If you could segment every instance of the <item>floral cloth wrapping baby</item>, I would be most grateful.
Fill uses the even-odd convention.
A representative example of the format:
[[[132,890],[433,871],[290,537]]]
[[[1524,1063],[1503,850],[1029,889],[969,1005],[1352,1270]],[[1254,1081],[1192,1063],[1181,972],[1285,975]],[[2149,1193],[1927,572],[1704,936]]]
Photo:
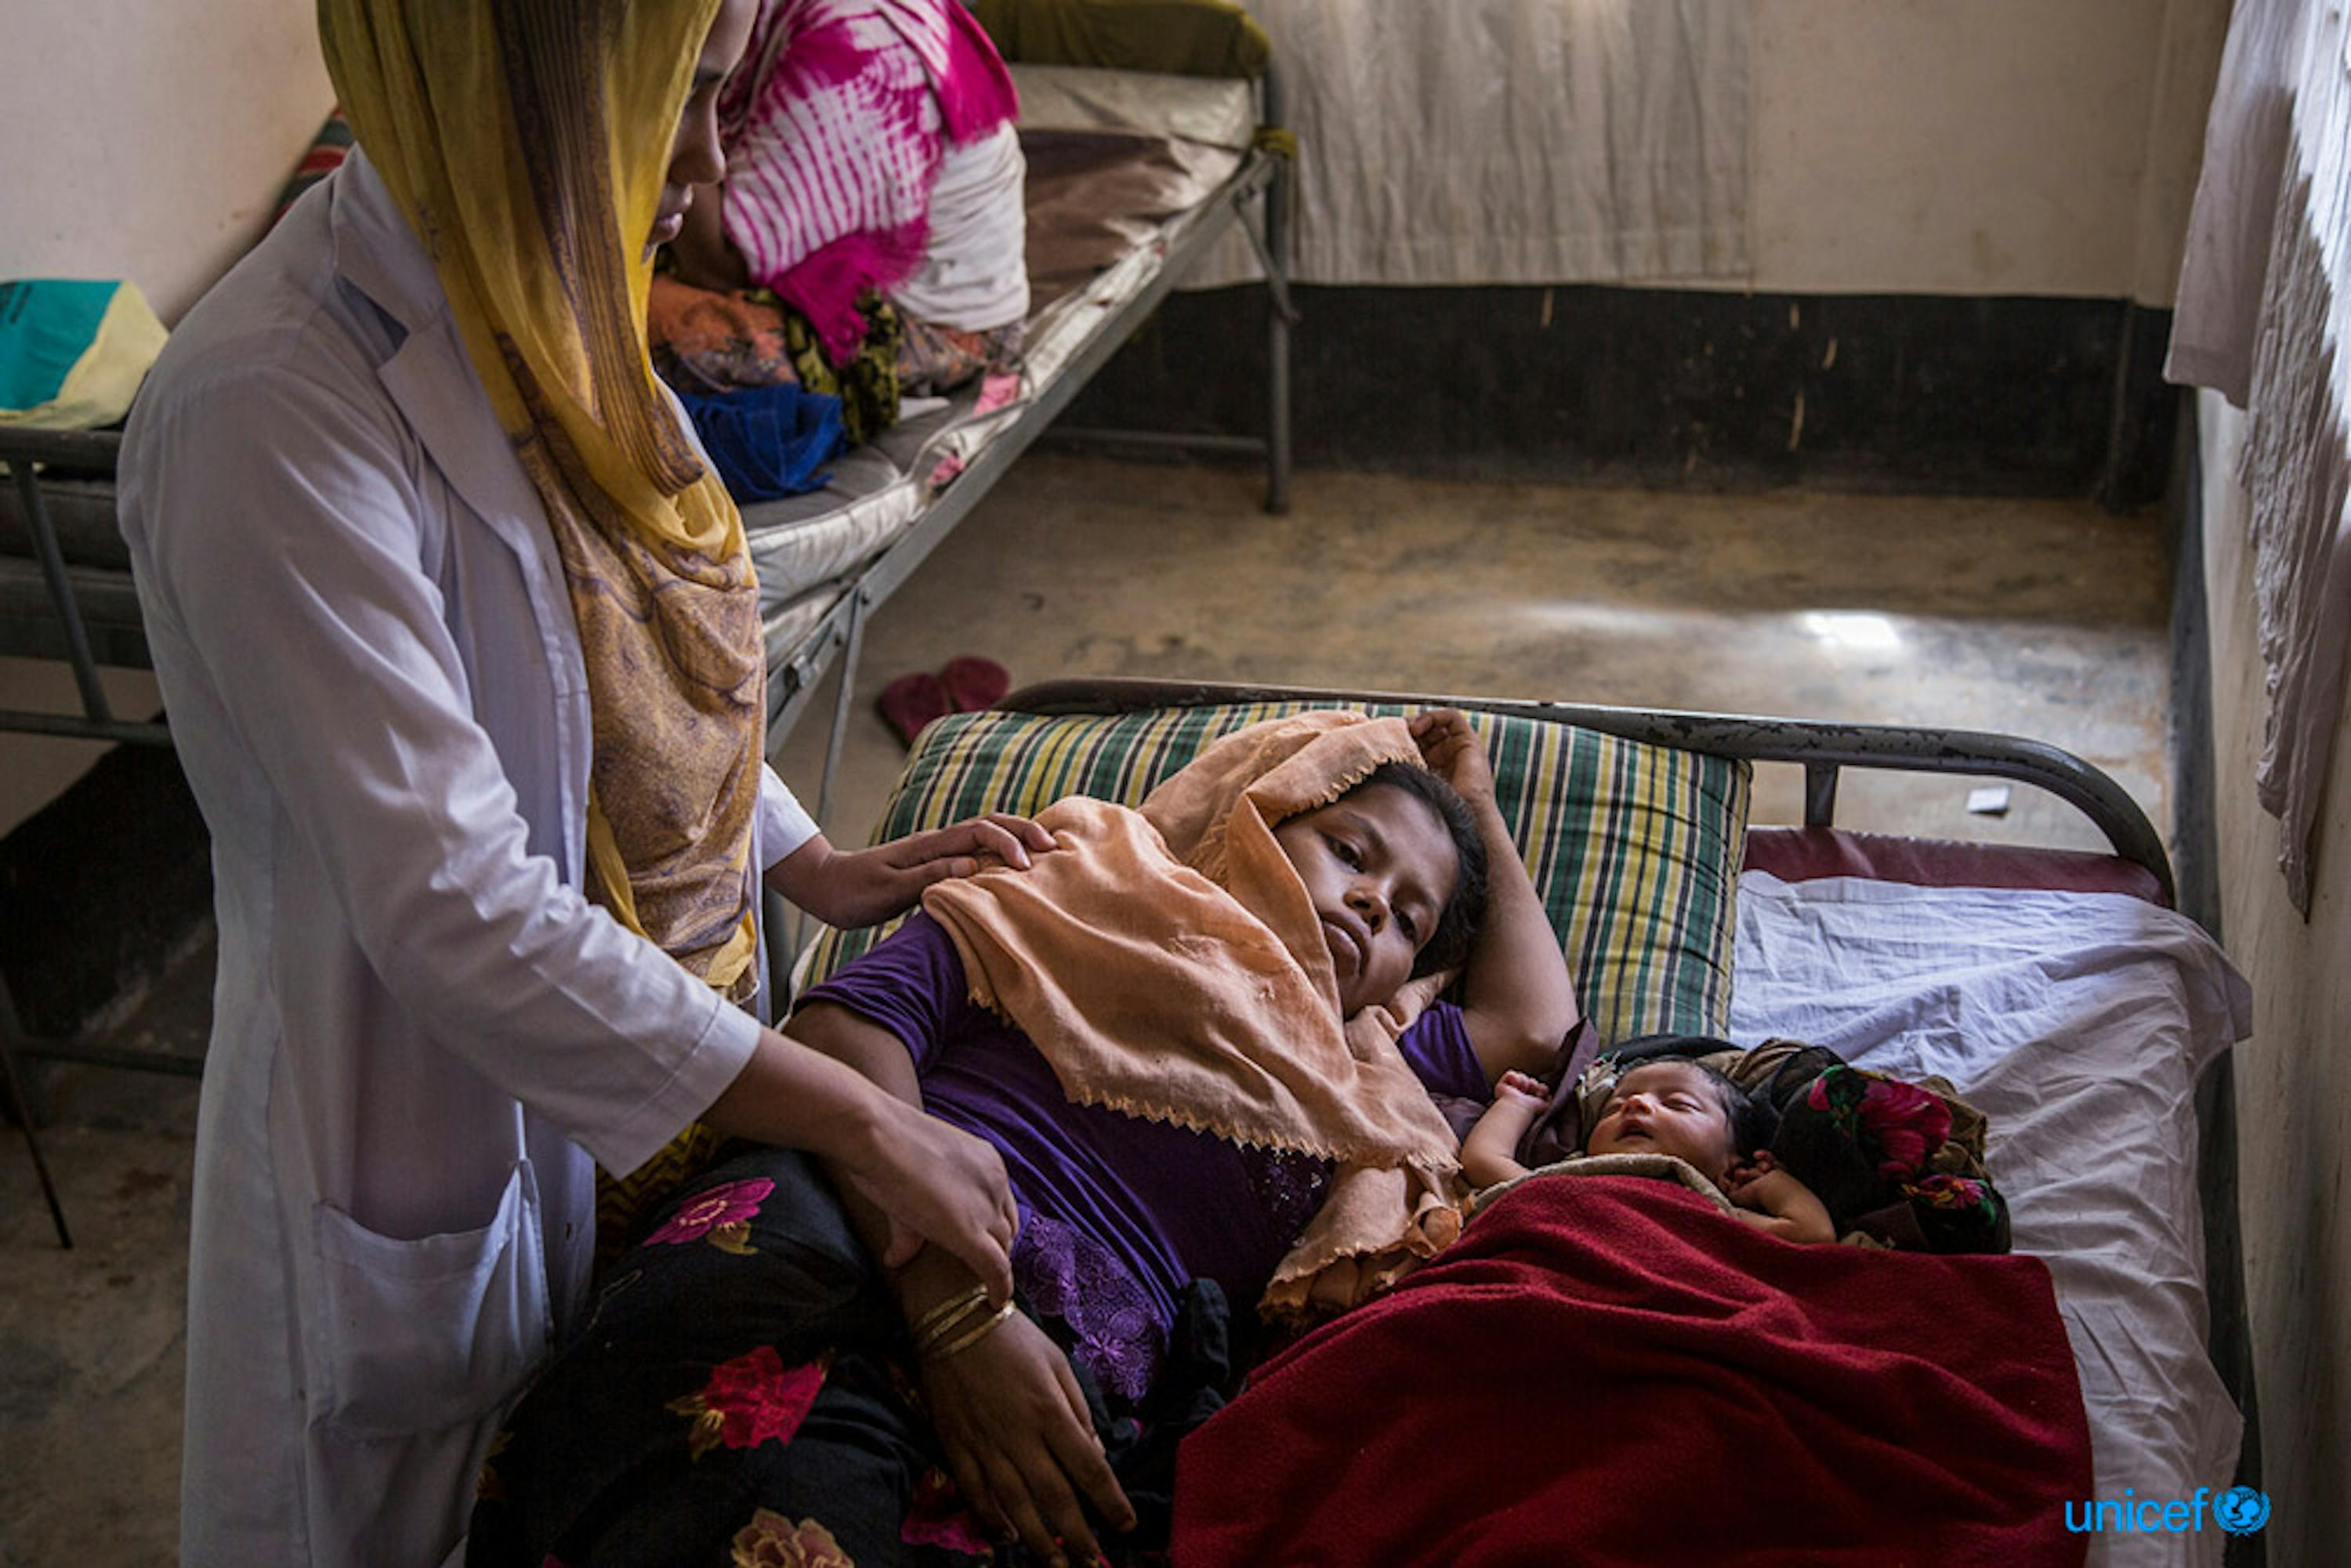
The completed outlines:
[[[1711,1036],[1659,1035],[1626,1041],[1585,1067],[1520,1143],[1520,1162],[1536,1166],[1573,1154],[1618,1074],[1646,1061],[1687,1057],[1717,1070],[1770,1106],[1777,1129],[1767,1146],[1775,1157],[1822,1200],[1841,1239],[1899,1249],[1949,1253],[2001,1253],[2010,1249],[2009,1210],[1986,1166],[1988,1120],[1947,1081],[1933,1075],[1914,1082],[1852,1066],[1826,1048],[1776,1039],[1748,1051]]]

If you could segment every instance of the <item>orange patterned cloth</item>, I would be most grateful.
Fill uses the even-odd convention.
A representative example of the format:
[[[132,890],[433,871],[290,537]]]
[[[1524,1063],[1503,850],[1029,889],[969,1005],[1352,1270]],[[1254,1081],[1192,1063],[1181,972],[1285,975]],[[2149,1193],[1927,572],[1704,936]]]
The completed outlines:
[[[722,291],[695,287],[658,273],[653,280],[649,300],[648,333],[655,365],[665,381],[682,392],[712,394],[747,388],[799,383],[785,308],[749,290]]]

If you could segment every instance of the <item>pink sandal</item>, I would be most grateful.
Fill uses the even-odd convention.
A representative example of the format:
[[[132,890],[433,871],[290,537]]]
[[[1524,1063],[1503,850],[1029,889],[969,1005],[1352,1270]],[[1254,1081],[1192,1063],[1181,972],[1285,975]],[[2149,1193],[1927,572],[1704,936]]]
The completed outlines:
[[[939,674],[929,672],[917,672],[894,678],[883,689],[876,705],[881,716],[910,747],[922,731],[931,721],[956,710],[955,701]]]
[[[956,711],[975,712],[988,708],[1003,699],[1011,688],[1011,678],[1003,665],[985,657],[967,655],[950,660],[938,674]]]

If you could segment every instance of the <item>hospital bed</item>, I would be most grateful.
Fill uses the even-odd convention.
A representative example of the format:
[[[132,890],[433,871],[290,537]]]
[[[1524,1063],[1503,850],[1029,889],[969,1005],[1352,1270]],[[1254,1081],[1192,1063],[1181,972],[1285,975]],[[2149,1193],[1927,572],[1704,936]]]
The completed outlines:
[[[1286,511],[1290,468],[1288,263],[1289,160],[1281,148],[1280,78],[1270,66],[1254,79],[1031,64],[1012,59],[1029,176],[1029,251],[1033,300],[1017,377],[987,378],[831,465],[831,483],[810,495],[743,507],[760,583],[768,662],[768,742],[773,756],[839,665],[816,815],[826,821],[865,629],[872,615],[932,553],[1131,336],[1196,261],[1237,228],[1249,238],[1267,275],[1269,370],[1262,438],[1060,429],[1057,439],[1260,456],[1266,465],[1265,507]]]
[[[2198,1078],[2251,1028],[2246,988],[2206,934],[2174,911],[2171,870],[2157,831],[2113,779],[2058,748],[1998,735],[1509,701],[1104,679],[1025,687],[989,712],[951,716],[925,729],[873,832],[877,841],[992,809],[1028,812],[1072,791],[1134,802],[1220,734],[1301,707],[1341,706],[1379,713],[1460,706],[1487,736],[1501,803],[1604,1040],[1665,1033],[1803,1040],[1900,1078],[1940,1074],[1991,1117],[1991,1170],[2011,1205],[2014,1249],[2046,1260],[2081,1378],[2099,1496],[2185,1497],[2234,1479],[2243,1424],[2208,1348],[2205,1215],[2199,1200]],[[1857,768],[2000,779],[2047,790],[2080,810],[2108,841],[2109,853],[1948,842],[1844,831],[1834,822],[1838,780]],[[2223,1536],[2206,1531],[2092,1541],[2089,1561],[2218,1563]],[[1801,766],[1808,782],[1802,826],[1750,826],[1750,790],[1756,763]],[[806,954],[800,982],[812,984],[880,938],[868,932],[828,933]]]
[[[2197,1208],[2196,1079],[2247,1027],[2241,981],[2171,904],[2171,873],[2158,837],[2118,786],[2053,747],[1993,736],[1514,702],[1096,682],[1030,687],[987,714],[951,716],[926,731],[875,834],[885,838],[990,809],[1028,810],[1072,789],[1133,800],[1218,733],[1295,704],[1458,704],[1488,726],[1506,803],[1596,1023],[1614,1040],[1658,1031],[1804,1035],[1865,1065],[1946,1075],[1994,1113],[1993,1169],[2014,1206],[2016,1247],[2050,1258],[2089,1402],[2102,1492],[2176,1497],[2231,1478],[2241,1427],[2206,1350],[2203,1218]],[[1238,223],[1261,250],[1272,298],[1264,455],[1270,510],[1284,507],[1289,475],[1285,182],[1275,78],[1120,80],[1078,68],[1034,68],[1018,62],[1033,168],[1118,142],[1199,185],[1178,212],[1092,217],[1130,231],[1123,252],[1040,302],[1017,384],[982,384],[841,462],[824,491],[745,509],[762,585],[772,753],[840,669],[819,812],[825,813],[867,619],[956,526],[1208,247]],[[110,712],[96,668],[149,662],[113,511],[114,434],[0,432],[11,479],[0,514],[0,653],[68,661],[84,701],[80,716],[0,713],[0,728],[167,744],[167,730]],[[1838,779],[1856,767],[2018,779],[2079,807],[2109,838],[2111,855],[1938,844],[1845,832],[1834,825]],[[1889,1028],[1964,991],[1953,978],[2011,966],[2022,932],[2089,985],[2053,988],[2035,1030]],[[1790,762],[1806,773],[1804,826],[1757,829],[1746,821],[1751,766]],[[806,977],[826,974],[874,938],[830,933],[807,956]],[[2201,1534],[2133,1542],[2192,1562],[2219,1537]],[[1782,967],[1775,955],[1834,952],[1840,968]],[[2098,1130],[2103,1155],[2081,1156],[2082,1126]],[[2064,1124],[2038,1112],[2064,1101]]]

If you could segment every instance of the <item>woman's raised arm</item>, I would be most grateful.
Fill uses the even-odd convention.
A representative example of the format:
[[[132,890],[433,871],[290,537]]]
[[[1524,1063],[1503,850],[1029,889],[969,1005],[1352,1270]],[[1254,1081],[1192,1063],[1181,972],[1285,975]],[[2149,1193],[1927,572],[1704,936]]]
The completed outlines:
[[[1471,808],[1489,860],[1486,911],[1462,980],[1462,1009],[1472,1048],[1491,1083],[1514,1070],[1540,1078],[1551,1068],[1559,1048],[1581,1015],[1575,990],[1557,938],[1525,869],[1521,854],[1499,810],[1490,765],[1482,741],[1462,712],[1447,709],[1416,716],[1409,726],[1428,766],[1453,785]]]

